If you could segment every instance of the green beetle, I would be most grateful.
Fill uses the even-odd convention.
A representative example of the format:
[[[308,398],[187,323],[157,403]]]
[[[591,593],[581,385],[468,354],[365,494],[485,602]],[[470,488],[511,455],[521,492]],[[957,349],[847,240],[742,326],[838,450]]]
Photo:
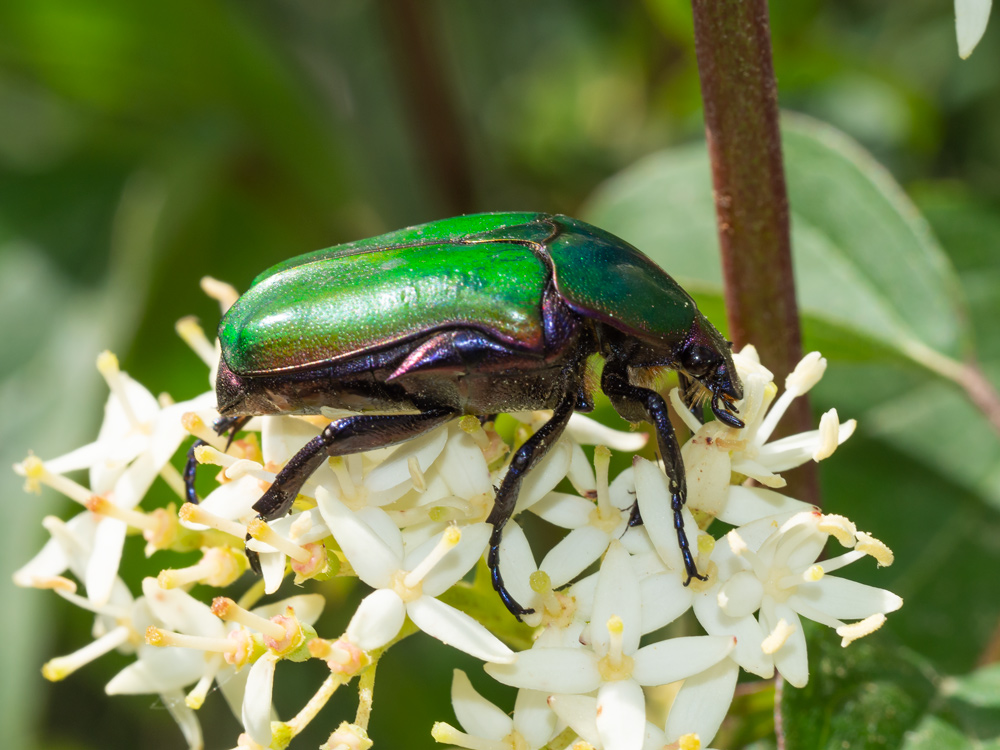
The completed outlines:
[[[461,415],[487,416],[506,411],[553,409],[553,416],[514,455],[488,520],[494,526],[488,558],[494,586],[510,611],[518,616],[527,613],[505,589],[499,570],[499,547],[504,526],[511,516],[523,478],[558,439],[573,412],[594,408],[586,373],[588,357],[596,353],[605,359],[600,386],[621,416],[632,422],[646,420],[654,426],[670,483],[675,524],[688,579],[699,576],[681,521],[686,489],[683,463],[663,396],[637,383],[636,373],[648,367],[678,370],[688,406],[697,411],[699,393],[709,393],[714,416],[732,426],[742,427],[733,402],[742,398],[742,385],[734,369],[729,344],[697,308],[690,296],[667,274],[634,247],[607,232],[569,217],[534,213],[488,213],[438,221],[296,257],[265,270],[224,316],[219,331],[222,353],[217,380],[219,432],[236,431],[251,415],[316,414],[323,406],[371,413],[337,419],[293,457],[253,508],[268,521],[288,512],[304,481],[329,457],[370,450],[406,441]],[[186,472],[189,499],[196,501],[193,458]],[[630,523],[642,523],[634,506]]]

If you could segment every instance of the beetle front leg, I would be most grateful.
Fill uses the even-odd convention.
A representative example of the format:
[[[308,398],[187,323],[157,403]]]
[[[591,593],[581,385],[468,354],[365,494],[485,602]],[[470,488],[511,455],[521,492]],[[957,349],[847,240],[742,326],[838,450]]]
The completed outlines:
[[[454,417],[455,411],[445,408],[435,408],[417,414],[361,415],[342,418],[330,423],[320,435],[310,441],[292,457],[277,475],[269,488],[253,506],[260,519],[268,521],[284,516],[290,509],[304,484],[327,458],[357,453],[390,446],[412,439],[441,425]],[[257,553],[247,549],[247,556],[254,571],[260,573]]]
[[[194,485],[198,462],[195,455],[197,448],[208,444],[203,439],[197,439],[189,449],[183,475],[187,501],[193,504],[199,504],[199,499]],[[242,429],[252,417],[246,416],[238,417],[222,417],[214,423],[213,428],[217,435],[222,435],[228,431],[230,434],[226,446],[226,451],[232,443],[238,431]]]
[[[678,542],[687,575],[686,586],[694,578],[707,581],[707,576],[699,574],[685,531],[682,510],[686,500],[686,478],[681,452],[670,420],[666,402],[661,395],[651,390],[632,385],[628,379],[627,368],[609,360],[606,364],[602,378],[602,388],[614,404],[618,400],[637,405],[644,410],[648,421],[654,426],[662,459],[664,463],[671,493],[671,505]],[[640,525],[642,521],[637,502],[633,505],[629,522],[630,526]]]
[[[524,477],[545,455],[563,432],[577,403],[576,389],[570,389],[554,411],[552,418],[538,429],[515,453],[495,498],[494,505],[487,519],[493,526],[487,560],[490,569],[493,586],[508,610],[520,620],[521,616],[535,611],[521,606],[505,587],[500,570],[500,547],[503,529],[513,514]]]

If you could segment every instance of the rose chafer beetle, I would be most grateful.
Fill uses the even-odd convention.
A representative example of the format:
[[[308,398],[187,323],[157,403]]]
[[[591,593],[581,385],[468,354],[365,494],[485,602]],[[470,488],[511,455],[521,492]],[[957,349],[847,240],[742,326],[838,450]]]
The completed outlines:
[[[493,525],[488,558],[494,586],[512,614],[527,614],[504,587],[499,568],[499,547],[504,526],[513,513],[522,480],[559,438],[573,412],[593,410],[592,386],[585,376],[591,354],[605,359],[600,386],[623,419],[652,423],[669,480],[675,526],[688,578],[700,577],[683,528],[681,511],[686,493],[684,468],[664,398],[636,377],[646,368],[677,369],[686,403],[697,415],[706,396],[717,419],[741,428],[733,401],[742,398],[742,386],[731,360],[730,346],[673,279],[634,247],[603,230],[572,218],[535,213],[489,213],[442,220],[292,258],[264,271],[224,316],[219,328],[222,356],[217,375],[218,433],[237,430],[254,415],[318,414],[324,406],[362,412],[333,421],[291,459],[253,508],[267,521],[286,515],[305,481],[327,458],[375,449],[406,441],[462,415],[489,416],[508,411],[553,409],[553,417],[515,452],[487,520]],[[193,448],[186,473],[189,499],[195,502]],[[642,523],[636,506],[629,522]]]

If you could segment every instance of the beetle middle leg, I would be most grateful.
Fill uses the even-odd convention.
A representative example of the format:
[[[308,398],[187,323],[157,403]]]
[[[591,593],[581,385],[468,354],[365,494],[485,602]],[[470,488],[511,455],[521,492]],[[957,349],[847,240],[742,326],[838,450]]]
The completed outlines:
[[[685,531],[682,510],[686,500],[686,478],[681,452],[670,420],[666,402],[662,396],[654,391],[636,386],[629,381],[627,365],[610,358],[606,363],[602,379],[602,389],[616,407],[622,406],[628,413],[628,406],[636,405],[644,411],[647,419],[656,429],[658,445],[665,467],[671,494],[671,505],[678,542],[687,575],[686,585],[694,578],[707,581],[707,577],[699,574]],[[632,508],[629,526],[641,525],[642,521],[637,502]]]
[[[390,446],[416,437],[435,428],[456,416],[456,411],[442,407],[429,409],[417,414],[359,415],[342,418],[330,423],[320,435],[310,441],[292,457],[276,476],[271,486],[253,506],[260,519],[267,521],[282,517],[288,512],[304,484],[327,458],[357,453]],[[247,556],[254,571],[259,573],[259,561],[256,553],[248,549]]]
[[[503,582],[499,564],[503,528],[513,515],[523,478],[544,456],[563,432],[577,403],[578,395],[575,389],[570,389],[562,399],[554,411],[552,418],[541,427],[514,454],[507,472],[496,495],[495,503],[486,521],[493,525],[487,561],[490,569],[493,586],[508,610],[518,618],[534,611],[521,606],[507,590]]]

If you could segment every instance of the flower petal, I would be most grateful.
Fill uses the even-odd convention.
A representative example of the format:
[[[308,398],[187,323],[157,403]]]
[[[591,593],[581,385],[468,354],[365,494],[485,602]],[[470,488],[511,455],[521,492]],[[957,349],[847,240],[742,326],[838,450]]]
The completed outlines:
[[[101,605],[107,603],[116,580],[122,554],[127,528],[125,522],[106,517],[99,521],[95,530],[93,552],[87,563],[85,582],[88,599],[96,605]]]
[[[518,692],[514,707],[513,720],[514,729],[521,734],[531,748],[539,748],[545,745],[554,735],[557,727],[557,715],[548,707],[548,694],[541,691],[523,689]]]
[[[152,614],[162,626],[175,631],[207,637],[224,637],[226,628],[222,621],[212,613],[208,606],[193,597],[182,589],[163,589],[156,578],[148,577],[142,580],[142,589],[146,604]]]
[[[571,444],[564,440],[559,440],[537,465],[524,478],[518,497],[515,514],[527,509],[547,495],[565,477],[570,466],[572,455]]]
[[[317,503],[323,518],[354,570],[364,582],[375,588],[379,588],[388,585],[391,575],[400,568],[402,560],[373,530],[324,487],[319,487],[316,494]]]
[[[513,720],[503,711],[480,695],[474,688],[463,670],[454,669],[451,693],[452,703],[457,719],[464,730],[469,734],[479,737],[494,740],[500,740],[512,732]]]
[[[691,607],[694,595],[690,587],[685,587],[680,577],[675,572],[664,572],[640,579],[640,591],[642,607],[642,633],[648,633],[674,621]]]
[[[584,445],[604,445],[614,450],[629,452],[636,452],[646,445],[650,436],[643,432],[632,432],[610,428],[595,420],[583,414],[575,412],[571,415],[566,432],[577,442]]]
[[[203,652],[191,649],[149,646],[144,645],[138,648],[139,659],[122,670],[109,681],[104,690],[109,695],[161,693],[170,690],[179,690],[197,681],[206,670],[206,659]]]
[[[398,634],[404,623],[406,614],[405,606],[399,596],[391,589],[378,589],[363,599],[359,605],[346,630],[347,638],[364,651],[370,651],[383,646]]]
[[[373,504],[382,505],[398,498],[406,491],[396,492],[401,485],[409,486],[411,479],[409,464],[411,458],[415,458],[421,472],[426,472],[444,449],[448,434],[447,427],[441,427],[401,444],[387,459],[370,471],[363,481],[373,500]]]
[[[739,672],[739,665],[731,659],[726,658],[702,672],[686,679],[670,708],[665,727],[666,740],[673,743],[684,734],[697,734],[703,746],[709,746],[725,718],[733,698]]]
[[[275,667],[278,657],[268,650],[251,666],[247,680],[242,709],[242,722],[248,734],[255,742],[264,747],[269,747],[272,738],[271,723],[273,682]]]
[[[519,604],[526,608],[533,608],[536,595],[530,584],[530,578],[537,570],[529,543],[520,526],[515,522],[509,522],[504,529],[500,547],[500,571],[507,590]],[[553,588],[558,585],[553,582]]]
[[[261,434],[261,452],[265,464],[284,465],[310,441],[318,436],[322,432],[321,428],[303,419],[280,416],[278,417],[262,417]]]
[[[643,690],[635,680],[626,679],[604,683],[599,689],[597,697],[597,728],[605,750],[641,750],[644,739],[646,719]]]
[[[717,515],[718,519],[735,526],[740,526],[765,517],[780,514],[801,512],[814,510],[814,506],[766,488],[731,485]]]
[[[542,499],[531,506],[531,512],[546,521],[562,528],[569,529],[575,529],[586,525],[595,509],[594,503],[580,496],[558,492],[550,492]]]
[[[492,525],[483,522],[461,527],[461,538],[458,544],[443,557],[423,579],[423,591],[426,596],[436,597],[443,593],[464,576],[476,563],[484,552],[492,532]],[[406,555],[403,566],[406,570],[413,570],[437,544],[440,534]]]
[[[481,494],[491,494],[493,490],[489,470],[482,452],[471,436],[459,428],[453,428],[442,453],[435,465],[451,493],[460,498],[471,498]]]
[[[679,547],[667,478],[657,465],[644,459],[637,459],[634,463],[637,496],[642,517],[646,530],[658,553],[669,568],[676,571],[685,570]],[[693,544],[700,532],[690,512],[685,508],[683,512],[684,526],[689,542]]]
[[[991,0],[955,0],[956,29],[960,58],[965,59],[969,57],[985,32],[991,9]]]
[[[815,582],[801,584],[797,586],[794,595],[787,600],[789,606],[798,611],[797,603],[801,602],[834,618],[847,620],[862,619],[876,613],[887,613],[899,609],[903,600],[892,592],[834,576],[827,575]]]
[[[269,619],[276,616],[284,615],[287,608],[292,608],[297,619],[310,625],[314,624],[322,613],[326,603],[326,598],[321,594],[298,594],[281,600],[257,607],[252,610],[255,614]]]
[[[571,532],[558,542],[544,557],[539,567],[550,576],[552,587],[557,588],[572,580],[600,557],[609,545],[609,534],[589,526],[585,526]]]
[[[591,637],[595,653],[602,655],[607,654],[609,643],[608,621],[615,616],[621,618],[624,627],[622,649],[627,656],[636,653],[641,635],[641,600],[638,579],[632,568],[629,554],[617,540],[612,540],[598,575],[593,611],[591,617]]]
[[[717,663],[733,651],[736,639],[731,636],[693,636],[668,639],[640,648],[634,655],[633,677],[638,684],[646,686],[662,685],[682,679],[698,673]]]
[[[762,652],[761,646],[765,633],[752,614],[741,617],[730,617],[721,610],[717,602],[717,586],[704,593],[694,597],[693,608],[698,621],[709,634],[718,636],[735,635],[737,642],[731,658],[747,671],[766,679],[772,677],[774,668],[772,658]]]
[[[485,661],[501,663],[512,661],[514,657],[513,652],[473,618],[427,595],[406,604],[407,614],[421,630],[444,643]]]
[[[548,703],[555,715],[570,728],[583,740],[593,747],[601,747],[601,740],[597,726],[597,699],[591,696],[583,695],[559,694],[550,697]]]
[[[787,604],[776,604],[773,609],[774,622],[770,621],[770,617],[765,617],[766,608],[761,610],[762,622],[770,633],[777,625],[779,620],[783,619],[792,628],[792,632],[784,643],[773,655],[775,666],[787,682],[794,687],[801,688],[807,684],[809,675],[808,659],[805,636],[799,616]]]
[[[188,746],[189,750],[202,750],[204,744],[200,724],[195,711],[186,705],[185,697],[180,690],[166,692],[161,694],[162,701],[180,729]]]
[[[602,681],[594,655],[587,649],[558,647],[554,648],[536,648],[518,653],[514,662],[503,664],[487,664],[484,668],[493,678],[505,685],[557,693],[574,694],[588,693],[598,688]]]

